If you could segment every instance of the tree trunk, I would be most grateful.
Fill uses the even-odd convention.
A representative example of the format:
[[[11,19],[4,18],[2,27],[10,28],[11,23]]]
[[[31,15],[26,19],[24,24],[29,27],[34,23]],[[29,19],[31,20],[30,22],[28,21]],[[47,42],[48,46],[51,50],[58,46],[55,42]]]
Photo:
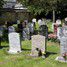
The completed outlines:
[[[55,10],[53,10],[53,23],[55,23]]]

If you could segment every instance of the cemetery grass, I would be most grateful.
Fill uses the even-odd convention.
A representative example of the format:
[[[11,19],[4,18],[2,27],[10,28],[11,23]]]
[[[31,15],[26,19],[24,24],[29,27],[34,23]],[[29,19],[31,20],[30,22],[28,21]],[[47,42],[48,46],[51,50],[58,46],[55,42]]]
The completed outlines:
[[[0,49],[0,67],[67,67],[67,63],[64,63],[56,61],[55,60],[56,57],[59,56],[59,52],[60,48],[59,50],[59,45],[56,41],[56,43],[48,41],[47,46],[47,54],[45,59],[44,59],[40,57],[37,57],[39,58],[29,56],[29,55],[31,51],[31,41],[27,40],[28,41],[22,41],[21,45],[22,43],[22,52],[21,53],[12,55],[13,54],[8,54],[7,51],[9,48],[9,47],[8,43],[4,42],[2,42]]]

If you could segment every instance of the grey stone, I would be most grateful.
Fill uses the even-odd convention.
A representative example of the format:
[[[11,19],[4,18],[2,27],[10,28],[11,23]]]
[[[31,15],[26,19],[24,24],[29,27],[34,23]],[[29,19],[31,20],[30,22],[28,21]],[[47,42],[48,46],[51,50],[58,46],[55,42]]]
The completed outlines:
[[[8,29],[9,34],[10,33],[15,32],[15,28],[13,26],[9,26]]]
[[[9,51],[8,52],[12,54],[18,53],[21,52],[21,48],[20,41],[19,34],[14,32],[15,33],[9,33]]]
[[[64,26],[62,29],[62,37],[60,39],[60,52],[62,56],[63,56],[65,53],[67,57],[67,26]]]
[[[33,35],[32,38],[32,45],[31,56],[39,56],[44,54],[45,52],[45,36],[39,35]]]
[[[56,58],[56,60],[63,62],[67,62],[67,57],[66,59],[67,53],[67,26],[63,26],[65,27],[62,27],[62,32],[60,32],[61,36],[60,34],[60,54],[61,56]],[[64,59],[64,57],[65,57],[65,58]]]
[[[32,23],[30,23],[28,24],[29,30],[32,34],[34,31],[34,24]]]
[[[3,26],[0,26],[0,36],[3,36]]]
[[[23,40],[25,40],[30,39],[29,32],[29,28],[24,28],[23,31]]]
[[[61,62],[67,62],[67,60],[65,60],[62,56],[58,56],[55,60]]]
[[[63,57],[63,54],[67,54],[67,37],[65,37],[63,36],[60,40],[60,52]]]
[[[60,40],[62,36],[62,27],[58,27],[57,30],[57,39],[59,39]]]

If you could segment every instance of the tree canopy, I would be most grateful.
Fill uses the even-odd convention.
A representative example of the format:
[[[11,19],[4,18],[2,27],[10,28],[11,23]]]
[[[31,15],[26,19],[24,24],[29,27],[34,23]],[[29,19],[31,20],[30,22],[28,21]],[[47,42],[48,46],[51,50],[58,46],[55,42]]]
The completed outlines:
[[[42,13],[40,12],[45,12],[46,15],[49,11],[53,11],[53,10],[57,11],[61,11],[62,9],[66,9],[63,7],[67,4],[67,0],[18,0],[22,2],[21,3],[27,7],[30,12],[36,15]]]
[[[4,3],[4,1],[2,0],[0,2],[0,8],[2,8],[2,6]]]

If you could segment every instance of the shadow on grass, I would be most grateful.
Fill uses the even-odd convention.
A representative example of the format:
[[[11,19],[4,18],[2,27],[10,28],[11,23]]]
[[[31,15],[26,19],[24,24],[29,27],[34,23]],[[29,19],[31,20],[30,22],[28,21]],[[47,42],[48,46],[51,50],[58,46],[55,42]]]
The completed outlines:
[[[22,51],[31,51],[31,49],[23,49],[22,47]]]
[[[48,56],[58,54],[54,52],[46,52],[46,55],[45,55],[47,59]]]
[[[0,46],[0,49],[10,47],[8,46]]]

